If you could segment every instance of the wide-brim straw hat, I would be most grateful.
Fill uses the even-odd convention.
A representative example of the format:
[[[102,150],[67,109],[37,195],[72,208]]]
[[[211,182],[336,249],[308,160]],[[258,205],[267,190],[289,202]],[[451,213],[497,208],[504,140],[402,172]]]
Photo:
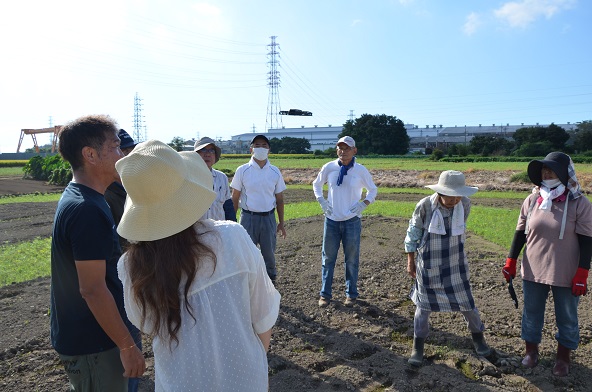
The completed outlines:
[[[534,185],[540,186],[542,182],[542,170],[543,166],[547,166],[557,175],[559,180],[565,185],[567,186],[569,177],[568,173],[568,169],[571,159],[568,155],[561,152],[551,152],[542,160],[534,160],[529,163],[527,170],[528,176]]]
[[[123,215],[116,231],[124,238],[134,241],[152,241],[168,237],[180,232],[193,225],[210,207],[216,196],[213,190],[213,176],[205,163],[196,152],[178,152],[164,143],[153,139],[139,144],[129,155],[117,161],[116,167],[127,194]]]
[[[433,185],[426,185],[425,187],[429,188],[440,194],[447,196],[469,196],[477,192],[478,188],[465,185],[465,177],[463,173],[459,171],[449,170],[441,173],[437,184]]]
[[[197,152],[202,149],[211,144],[214,146],[215,152],[215,162],[216,164],[219,160],[221,155],[221,148],[216,145],[214,140],[208,137],[202,137],[201,139],[195,142],[194,147],[194,151]]]

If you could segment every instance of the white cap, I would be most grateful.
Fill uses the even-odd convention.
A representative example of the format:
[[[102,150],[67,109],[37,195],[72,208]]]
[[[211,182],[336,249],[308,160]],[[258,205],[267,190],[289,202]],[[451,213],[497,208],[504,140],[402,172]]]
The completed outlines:
[[[338,140],[337,145],[341,144],[339,143],[344,143],[348,145],[350,147],[355,147],[355,141],[352,137],[348,136],[344,136]]]

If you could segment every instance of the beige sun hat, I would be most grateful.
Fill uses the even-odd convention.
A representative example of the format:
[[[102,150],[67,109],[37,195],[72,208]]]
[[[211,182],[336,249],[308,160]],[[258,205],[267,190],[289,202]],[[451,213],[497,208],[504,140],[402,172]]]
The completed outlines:
[[[155,140],[150,140],[137,145],[131,153],[117,162],[116,167],[127,193],[123,216],[116,231],[124,238],[134,241],[153,241],[174,235],[193,225],[210,207],[216,196],[213,190],[213,177],[207,166],[196,152],[177,152],[166,144]]]
[[[478,188],[465,185],[465,177],[463,173],[459,171],[449,170],[441,173],[439,179],[438,184],[432,185],[426,185],[425,187],[429,188],[440,194],[448,196],[469,196],[477,192]]]

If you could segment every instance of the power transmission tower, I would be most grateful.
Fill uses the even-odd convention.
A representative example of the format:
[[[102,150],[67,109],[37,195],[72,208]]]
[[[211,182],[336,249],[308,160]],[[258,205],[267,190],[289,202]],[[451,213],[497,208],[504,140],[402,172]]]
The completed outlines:
[[[271,128],[278,129],[284,126],[281,117],[279,114],[280,109],[279,88],[280,84],[279,59],[279,45],[276,41],[277,36],[271,36],[271,43],[267,45],[269,51],[267,55],[269,59],[268,64],[269,69],[268,76],[268,83],[269,91],[267,111],[266,122],[266,131]]]
[[[142,100],[139,96],[137,91],[134,98],[134,106],[133,127],[134,129],[133,134],[133,138],[136,143],[144,142],[147,138],[146,125],[145,127],[142,112]]]
[[[354,110],[350,110],[349,119],[352,123],[354,120]]]

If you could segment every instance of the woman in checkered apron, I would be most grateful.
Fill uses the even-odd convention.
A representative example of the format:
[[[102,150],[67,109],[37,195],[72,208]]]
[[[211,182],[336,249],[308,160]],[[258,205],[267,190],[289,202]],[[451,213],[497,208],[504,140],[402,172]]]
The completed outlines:
[[[462,313],[469,328],[476,353],[481,356],[489,356],[491,351],[483,336],[484,327],[471,292],[467,257],[464,249],[466,221],[470,211],[470,201],[468,197],[476,192],[479,188],[466,186],[464,174],[458,171],[443,171],[440,176],[438,184],[425,186],[437,192],[419,201],[410,220],[405,241],[405,248],[408,258],[407,271],[415,280],[410,296],[416,306],[414,321],[414,340],[412,354],[408,361],[410,365],[421,366],[423,360],[424,344],[429,332],[429,315],[434,311],[445,312],[458,311]]]

